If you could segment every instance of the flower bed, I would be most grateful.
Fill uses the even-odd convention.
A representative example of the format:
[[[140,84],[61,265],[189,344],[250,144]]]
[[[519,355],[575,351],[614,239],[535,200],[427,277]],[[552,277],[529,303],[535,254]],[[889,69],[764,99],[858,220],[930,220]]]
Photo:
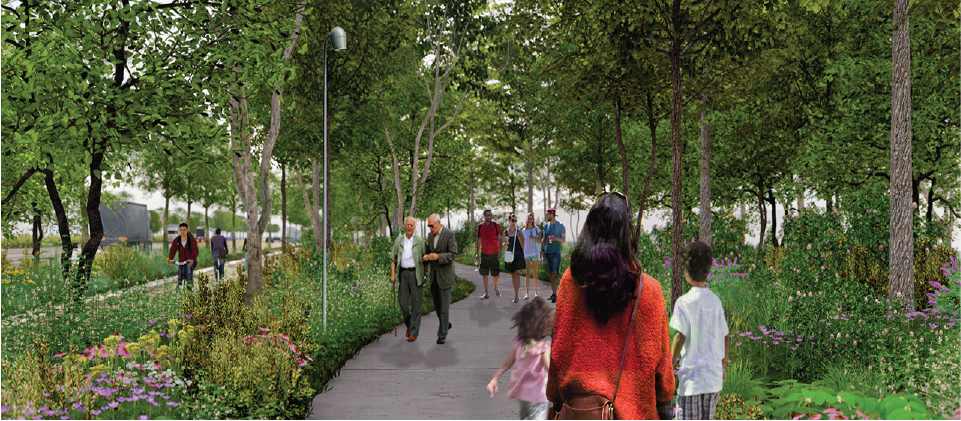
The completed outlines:
[[[327,329],[323,329],[320,264],[314,255],[303,251],[267,260],[264,291],[251,308],[244,305],[245,279],[229,279],[211,288],[208,276],[198,275],[199,291],[180,296],[171,289],[152,293],[130,291],[119,297],[91,302],[63,315],[30,319],[4,330],[3,355],[3,418],[34,417],[121,419],[171,418],[175,419],[304,418],[315,394],[362,348],[403,321],[392,309],[392,296],[385,267],[358,267],[356,262],[368,257],[369,250],[356,249],[353,256],[343,254],[329,270]],[[454,301],[468,296],[474,285],[460,279],[454,289]]]

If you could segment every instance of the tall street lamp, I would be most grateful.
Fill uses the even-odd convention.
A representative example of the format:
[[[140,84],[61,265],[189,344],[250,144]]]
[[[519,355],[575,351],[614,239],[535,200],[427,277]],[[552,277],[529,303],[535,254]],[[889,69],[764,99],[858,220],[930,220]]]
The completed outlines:
[[[327,266],[328,246],[327,231],[328,203],[327,199],[328,195],[328,172],[327,167],[329,143],[328,137],[327,104],[327,42],[331,42],[334,52],[341,51],[346,49],[346,35],[344,29],[335,26],[325,40],[323,49],[324,65],[324,102],[323,109],[324,123],[323,127],[324,139],[324,200],[323,209],[324,215],[323,238],[323,324],[325,333],[327,326]]]

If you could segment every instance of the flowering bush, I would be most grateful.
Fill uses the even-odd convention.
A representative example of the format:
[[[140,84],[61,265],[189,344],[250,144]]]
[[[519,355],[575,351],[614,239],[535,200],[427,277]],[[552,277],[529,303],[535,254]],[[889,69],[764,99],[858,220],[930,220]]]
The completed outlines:
[[[941,269],[947,281],[947,287],[936,281],[930,281],[929,283],[936,291],[926,294],[929,299],[928,303],[933,310],[951,312],[956,315],[961,311],[961,276],[961,272],[956,263],[953,253],[950,257],[950,262],[943,265]]]
[[[39,349],[36,358],[13,358],[4,360],[4,381],[18,386],[3,388],[4,417],[60,417],[64,419],[93,417],[107,419],[129,419],[159,416],[183,418],[178,408],[191,381],[182,379],[172,367],[173,363],[164,346],[158,348],[159,336],[153,331],[136,342],[124,341],[122,334],[111,335],[99,345],[92,346],[79,353],[60,352],[54,355],[52,362],[47,359],[43,349]]]

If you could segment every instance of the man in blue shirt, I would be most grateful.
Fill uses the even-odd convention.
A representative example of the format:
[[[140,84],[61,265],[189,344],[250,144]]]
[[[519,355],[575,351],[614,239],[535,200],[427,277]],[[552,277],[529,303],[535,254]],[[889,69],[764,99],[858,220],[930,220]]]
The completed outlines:
[[[557,299],[556,294],[559,282],[559,269],[561,257],[562,243],[566,242],[566,230],[563,224],[556,220],[556,210],[553,208],[548,208],[546,216],[547,221],[543,230],[545,237],[545,258],[547,265],[552,292],[552,294],[549,299],[555,304]]]

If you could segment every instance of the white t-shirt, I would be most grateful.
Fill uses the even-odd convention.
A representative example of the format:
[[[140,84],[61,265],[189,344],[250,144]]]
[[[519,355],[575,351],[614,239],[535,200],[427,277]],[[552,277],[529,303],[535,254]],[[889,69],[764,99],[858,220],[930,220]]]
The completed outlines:
[[[535,241],[535,239],[530,237],[531,233],[536,239],[540,234],[540,230],[535,226],[533,229],[522,231],[524,242],[524,246],[523,248],[525,259],[532,260],[537,260],[540,248],[540,244]]]
[[[702,394],[720,392],[723,384],[722,361],[724,357],[724,339],[729,333],[721,301],[709,288],[692,287],[690,291],[678,299],[675,305],[675,310],[670,321],[670,327],[683,334],[686,339],[681,351],[681,360],[678,374],[679,382],[677,388],[678,396],[692,396]]]

